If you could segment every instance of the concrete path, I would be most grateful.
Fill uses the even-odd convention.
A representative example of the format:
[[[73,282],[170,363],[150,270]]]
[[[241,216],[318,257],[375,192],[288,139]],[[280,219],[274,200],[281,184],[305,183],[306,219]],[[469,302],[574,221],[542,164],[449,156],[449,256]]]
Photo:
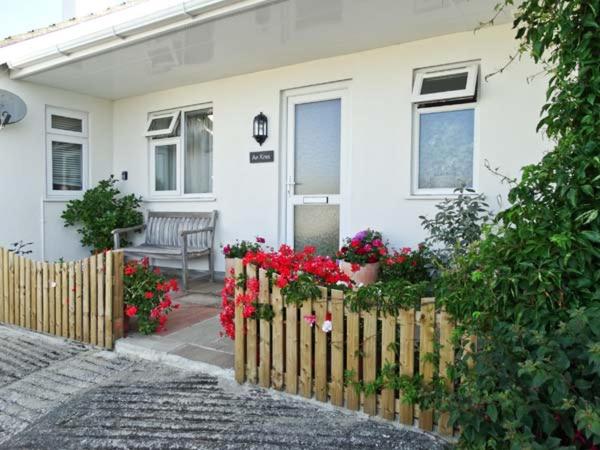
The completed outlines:
[[[307,449],[441,449],[446,447],[441,440],[426,434],[292,397],[246,386],[241,387],[227,379],[196,371],[183,370],[159,363],[135,359],[54,339],[0,326],[0,449],[189,449]]]

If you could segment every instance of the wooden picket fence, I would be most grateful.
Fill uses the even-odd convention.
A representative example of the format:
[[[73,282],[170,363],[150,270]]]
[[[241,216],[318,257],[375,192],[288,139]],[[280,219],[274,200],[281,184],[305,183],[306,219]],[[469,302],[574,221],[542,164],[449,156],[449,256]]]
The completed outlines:
[[[435,352],[435,341],[440,342],[439,366],[445,378],[446,368],[455,359],[451,338],[453,326],[444,310],[436,313],[435,298],[423,298],[420,311],[404,310],[396,317],[383,315],[374,310],[357,313],[349,311],[344,304],[344,292],[321,288],[322,297],[316,300],[303,302],[301,307],[285,303],[277,286],[270,287],[266,271],[252,266],[244,267],[240,258],[235,263],[236,276],[245,272],[247,277],[259,279],[259,303],[270,304],[274,313],[273,320],[243,319],[242,306],[236,306],[235,321],[235,376],[238,383],[248,382],[280,390],[355,410],[361,410],[372,416],[378,415],[389,420],[398,420],[402,423],[451,437],[455,431],[448,423],[449,415],[436,413],[432,410],[419,410],[418,406],[401,402],[401,393],[391,388],[369,396],[359,392],[344,380],[345,371],[352,371],[355,381],[373,382],[379,371],[386,363],[396,364],[400,375],[422,374],[424,382],[432,381],[435,368],[432,359],[421,356]],[[333,327],[329,334],[322,331],[321,326],[329,311]],[[313,313],[316,317],[316,325],[312,326],[302,318]],[[243,293],[243,288],[237,287],[236,295]]]
[[[52,263],[35,261],[0,248],[0,322],[15,325],[35,331],[71,339],[107,348],[112,348],[115,340],[123,336],[123,283],[122,276],[124,259],[121,251],[101,253],[78,261]]]

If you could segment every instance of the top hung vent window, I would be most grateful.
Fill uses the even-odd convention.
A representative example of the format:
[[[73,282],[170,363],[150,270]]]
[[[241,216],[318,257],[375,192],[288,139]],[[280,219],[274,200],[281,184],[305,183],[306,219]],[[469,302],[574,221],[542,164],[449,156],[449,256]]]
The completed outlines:
[[[173,134],[179,122],[180,112],[176,110],[176,112],[153,116],[147,121],[145,137],[165,137]]]
[[[412,101],[419,104],[449,101],[456,100],[474,100],[476,95],[478,68],[478,64],[467,64],[462,66],[437,70],[433,69],[417,72],[413,89]]]

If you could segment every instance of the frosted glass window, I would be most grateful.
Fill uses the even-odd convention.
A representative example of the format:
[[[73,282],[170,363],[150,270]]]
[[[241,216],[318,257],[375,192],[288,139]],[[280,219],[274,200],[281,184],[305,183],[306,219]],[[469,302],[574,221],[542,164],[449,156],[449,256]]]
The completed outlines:
[[[83,184],[82,178],[83,154],[83,145],[81,144],[68,142],[52,141],[52,190],[59,191],[81,191]]]
[[[339,205],[295,205],[294,210],[294,249],[301,250],[306,246],[315,246],[318,254],[333,256],[339,248]]]
[[[213,131],[212,110],[200,110],[185,113],[185,166],[184,191],[186,194],[195,193],[208,193],[212,192],[213,137]]]
[[[166,145],[157,145],[155,148],[155,191],[172,191],[176,190],[176,176],[177,154],[177,146],[174,144],[170,144]]]
[[[324,101],[300,104],[295,106],[295,193],[299,195],[322,194],[340,194],[340,159],[341,137],[341,99]]]
[[[474,116],[474,109],[453,110],[419,114],[419,139],[418,158],[419,164],[418,189],[456,188],[461,186],[472,187],[473,183]]]

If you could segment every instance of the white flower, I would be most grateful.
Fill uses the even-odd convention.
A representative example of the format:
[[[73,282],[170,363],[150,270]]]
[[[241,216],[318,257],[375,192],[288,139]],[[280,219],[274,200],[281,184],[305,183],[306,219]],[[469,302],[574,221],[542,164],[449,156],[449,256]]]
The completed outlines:
[[[329,320],[325,320],[322,325],[322,328],[323,332],[328,333],[332,330],[332,322]]]
[[[53,281],[52,283],[51,281],[51,287],[54,288],[56,287],[57,283]]]

